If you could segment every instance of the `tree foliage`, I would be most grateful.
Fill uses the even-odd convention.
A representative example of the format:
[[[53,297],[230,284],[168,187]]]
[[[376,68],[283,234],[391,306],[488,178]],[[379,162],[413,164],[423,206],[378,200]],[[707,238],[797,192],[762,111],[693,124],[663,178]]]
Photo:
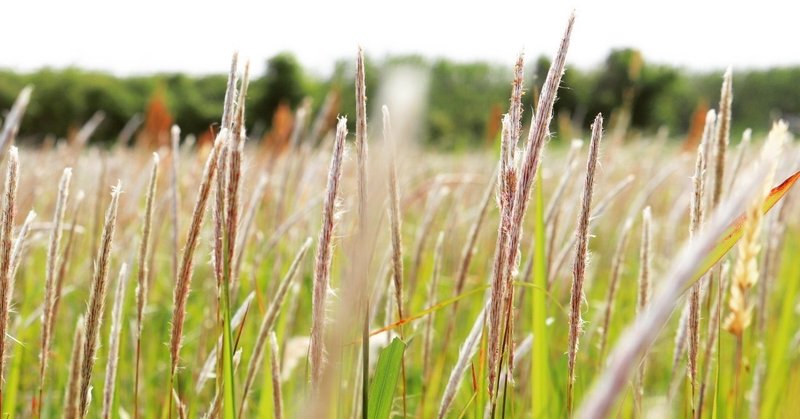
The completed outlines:
[[[156,91],[163,88],[167,109],[184,133],[203,134],[215,125],[221,107],[225,89],[225,77],[221,75],[193,76],[182,74],[159,74],[148,76],[121,77],[74,68],[46,69],[24,74],[0,69],[0,113],[8,110],[24,85],[33,84],[36,100],[32,101],[22,125],[21,137],[32,142],[41,141],[48,133],[64,137],[79,127],[99,109],[107,115],[92,141],[111,141],[134,114],[143,114]],[[612,117],[623,108],[629,108],[631,129],[652,132],[665,125],[676,136],[688,130],[692,113],[700,103],[717,103],[722,71],[698,73],[670,66],[648,63],[637,50],[629,49],[613,50],[601,66],[591,69],[568,68],[555,107],[556,116],[583,131],[598,112]],[[477,62],[458,62],[446,59],[431,60],[418,56],[396,56],[377,61],[367,56],[367,89],[371,113],[376,114],[382,76],[395,66],[412,64],[429,75],[421,142],[447,150],[486,144],[496,136],[498,116],[507,111],[511,66]],[[353,73],[354,60],[339,60],[330,77],[323,78],[306,71],[292,54],[283,52],[269,59],[262,74],[251,74],[248,128],[255,131],[254,139],[270,128],[273,115],[282,103],[294,109],[307,97],[311,99],[313,113],[319,110],[328,91],[335,88],[342,94],[337,114],[354,115]],[[772,119],[783,117],[795,124],[800,123],[800,66],[760,70],[734,71],[734,133],[748,127],[767,127]],[[549,59],[538,58],[526,78],[527,92],[523,100],[525,112],[531,115],[537,90],[549,66]]]

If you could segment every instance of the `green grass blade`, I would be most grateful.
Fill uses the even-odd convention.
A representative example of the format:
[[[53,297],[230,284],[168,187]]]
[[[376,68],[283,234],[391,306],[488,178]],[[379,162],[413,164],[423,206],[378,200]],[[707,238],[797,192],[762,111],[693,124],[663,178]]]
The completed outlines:
[[[726,230],[721,239],[717,244],[708,254],[691,281],[687,285],[687,289],[718,262],[736,243],[742,237],[745,218],[744,213],[732,223],[730,227]],[[768,196],[762,204],[762,212],[766,213],[779,201],[783,198],[800,177],[800,171],[798,171],[771,190]]]
[[[455,297],[448,299],[442,301],[414,315],[405,318],[378,329],[374,330],[369,333],[369,336],[374,336],[383,332],[398,328],[406,324],[420,319],[438,311],[462,299],[472,295],[475,295],[487,289],[489,285],[485,285],[461,294]]]
[[[800,292],[800,271],[795,263],[784,263],[779,278],[783,278],[785,283],[779,291],[782,298],[780,309],[775,327],[771,334],[770,344],[768,350],[768,365],[765,385],[762,390],[764,397],[764,401],[761,407],[761,417],[779,417],[782,397],[785,397],[787,386],[787,373],[791,367],[791,362],[792,338],[796,330],[797,320],[795,310],[798,292]],[[795,237],[787,236],[787,242],[784,252],[783,260],[791,260],[800,250],[800,241]]]
[[[4,399],[2,404],[3,406],[3,417],[14,417],[15,415],[18,394],[23,363],[26,353],[26,349],[21,345],[8,345],[12,346],[11,369],[9,376],[5,384],[5,388],[6,390],[3,395]],[[41,403],[41,400],[37,402]]]
[[[399,380],[402,363],[403,355],[406,345],[403,341],[398,338],[394,338],[390,345],[383,349],[380,354],[377,362],[376,371],[369,389],[369,412],[368,417],[371,419],[384,419],[388,418],[391,412],[395,389]]]
[[[544,296],[550,303],[555,305],[558,308],[557,313],[560,313],[565,319],[568,318],[569,314],[567,310],[558,300],[554,295],[547,291],[546,286],[542,287],[529,283],[530,282],[512,281],[513,285],[517,287],[527,288],[531,290],[535,293],[538,293]]]
[[[547,315],[546,306],[546,292],[533,292],[532,297],[532,305],[533,343],[530,374],[530,386],[533,418],[546,417],[550,411],[548,403],[553,399],[551,391],[554,387],[550,381],[550,376],[548,364],[548,344],[546,320]],[[535,242],[533,265],[533,286],[545,291],[547,284],[547,273],[545,247],[546,239],[544,220],[544,208],[541,173],[539,170],[536,179],[534,208],[535,228],[534,232]]]
[[[258,413],[257,417],[262,418],[270,418],[275,410],[274,406],[272,378],[272,374],[262,374],[263,376],[258,408]],[[263,365],[262,368],[267,369],[267,365]],[[243,416],[247,414],[247,412],[243,412]],[[268,366],[271,370],[271,365]]]
[[[466,415],[470,407],[476,399],[478,392],[476,391],[477,392],[473,392],[473,394],[465,406],[462,410],[458,417],[459,419],[463,419]]]
[[[362,334],[362,364],[361,368],[362,380],[362,417],[368,418],[369,408],[369,379],[368,381],[369,373],[369,315],[370,309],[368,298],[364,310],[364,316]]]

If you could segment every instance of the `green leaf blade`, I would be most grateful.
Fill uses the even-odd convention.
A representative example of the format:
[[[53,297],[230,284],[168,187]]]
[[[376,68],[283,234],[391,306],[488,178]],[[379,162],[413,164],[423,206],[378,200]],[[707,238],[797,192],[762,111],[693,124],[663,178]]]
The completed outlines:
[[[400,377],[403,357],[406,345],[403,341],[398,338],[394,338],[392,342],[385,348],[380,353],[377,364],[375,374],[369,389],[369,401],[368,416],[372,419],[386,419],[390,415],[394,397],[394,392]]]
[[[532,412],[534,418],[547,417],[550,410],[548,404],[553,398],[551,392],[553,387],[550,381],[550,375],[548,365],[548,342],[546,324],[546,297],[547,279],[546,256],[545,250],[546,242],[544,215],[544,204],[541,173],[539,172],[536,179],[534,208],[535,212],[535,243],[533,265],[533,285],[539,289],[534,291],[532,300],[533,340],[533,349],[531,371],[531,392]]]
[[[705,259],[688,285],[687,289],[710,269],[729,252],[742,236],[745,219],[744,215],[740,215],[725,232],[719,242],[708,253]],[[762,204],[762,212],[765,214],[784,197],[800,177],[800,170],[786,179],[780,184],[772,189],[767,197]]]

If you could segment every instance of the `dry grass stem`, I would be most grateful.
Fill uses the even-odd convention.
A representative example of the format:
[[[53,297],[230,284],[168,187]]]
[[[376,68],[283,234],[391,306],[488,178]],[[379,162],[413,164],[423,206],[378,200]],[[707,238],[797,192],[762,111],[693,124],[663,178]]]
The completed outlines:
[[[75,419],[81,417],[79,410],[80,397],[79,394],[81,383],[81,369],[85,337],[84,332],[85,326],[83,317],[79,317],[75,329],[72,347],[72,353],[70,361],[69,380],[66,387],[64,417],[66,419]]]
[[[91,284],[90,296],[85,317],[85,337],[81,370],[81,378],[79,411],[82,418],[88,414],[89,403],[91,396],[91,382],[99,341],[100,331],[104,313],[104,306],[107,292],[108,276],[112,246],[116,227],[119,198],[122,192],[121,184],[119,181],[112,191],[112,197],[106,214],[99,246],[97,251],[96,262]]]
[[[694,412],[694,419],[700,419],[702,416],[705,396],[711,377],[713,358],[717,348],[717,341],[719,337],[721,314],[723,299],[723,290],[726,289],[729,281],[729,265],[726,261],[722,266],[719,283],[718,292],[714,299],[713,304],[710,311],[711,315],[709,321],[706,341],[703,358],[705,361],[700,379],[697,402]]]
[[[690,293],[688,309],[688,347],[688,372],[692,403],[696,392],[695,388],[697,381],[697,369],[700,333],[700,295],[701,279],[693,285]],[[694,175],[692,179],[693,189],[690,216],[690,240],[698,234],[704,221],[705,172],[706,165],[704,152],[704,146],[702,142],[698,149]]]
[[[91,137],[95,132],[105,118],[105,113],[102,111],[96,111],[81,127],[75,135],[73,141],[76,148],[80,150],[86,145]]]
[[[13,287],[12,268],[13,227],[16,215],[16,198],[18,185],[19,163],[19,155],[17,147],[13,146],[9,149],[2,213],[2,230],[0,230],[0,401],[3,395],[3,380],[4,382],[6,340],[9,329],[9,314]]]
[[[128,276],[127,266],[124,262],[120,269],[117,281],[117,286],[111,316],[112,323],[109,334],[109,346],[103,393],[102,418],[107,419],[112,417],[112,408],[115,390],[120,350],[120,342],[122,327],[122,318],[126,287]]]
[[[78,216],[84,200],[85,195],[83,191],[79,191],[75,200],[72,217],[66,240],[57,275],[55,286],[55,292],[51,318],[57,318],[65,279],[67,272],[68,264],[74,247]],[[51,330],[49,332],[52,337],[53,332],[54,322],[51,322],[50,326]]]
[[[226,198],[227,186],[230,139],[227,135],[221,139],[219,146],[220,150],[217,157],[217,173],[212,213],[212,217],[214,225],[212,248],[212,259],[214,275],[216,281],[218,306],[222,293],[222,288],[225,272],[225,247],[226,207],[227,203]]]
[[[274,332],[270,332],[270,353],[273,393],[273,406],[274,411],[273,414],[275,419],[281,419],[283,416],[283,409],[281,383],[281,372],[279,350],[276,336]]]
[[[230,166],[227,178],[226,205],[225,209],[227,210],[225,231],[227,236],[225,242],[225,277],[229,282],[230,290],[237,290],[238,278],[233,275],[233,262],[238,251],[236,247],[239,224],[240,201],[239,196],[241,186],[243,153],[246,136],[244,126],[245,105],[249,80],[249,62],[246,62],[241,84],[235,121],[230,139],[229,162]]]
[[[645,311],[649,303],[651,290],[652,250],[651,235],[652,213],[650,207],[646,207],[643,211],[642,222],[642,233],[639,262],[640,266],[638,280],[638,285],[636,315],[639,316]],[[642,403],[644,392],[644,385],[646,365],[646,359],[641,359],[634,385],[634,403],[637,414],[642,414]]]
[[[323,207],[322,224],[318,240],[313,283],[312,306],[312,319],[310,349],[311,381],[313,391],[316,395],[321,390],[322,378],[325,366],[324,356],[325,352],[324,336],[326,312],[326,301],[329,290],[330,274],[334,230],[336,218],[336,205],[341,177],[345,140],[347,133],[346,118],[340,118],[338,123],[329,172],[328,171],[327,192]]]
[[[237,76],[238,64],[238,52],[234,52],[232,56],[230,68],[227,81],[226,92],[223,105],[223,113],[221,123],[221,129],[232,129],[232,125],[233,121],[236,95]]]
[[[440,232],[437,238],[434,253],[434,262],[433,270],[429,284],[426,301],[432,302],[437,300],[437,289],[441,272],[442,256],[442,251],[444,236],[444,232]],[[435,316],[433,313],[427,318],[423,341],[423,364],[424,378],[429,375],[430,358],[431,356],[433,336],[434,331],[433,324]]]
[[[27,86],[21,90],[13,104],[11,109],[4,119],[2,129],[0,132],[0,153],[4,152],[5,148],[7,144],[13,144],[26,109],[28,105],[33,90],[33,86]]]
[[[14,243],[11,256],[11,271],[10,280],[9,295],[13,295],[16,281],[16,275],[22,260],[22,253],[27,247],[27,240],[31,226],[37,215],[34,211],[29,211],[21,227],[20,228]]]
[[[513,201],[510,200],[510,220],[508,224],[508,238],[496,253],[496,258],[501,261],[499,274],[504,286],[502,294],[492,297],[502,297],[508,306],[503,312],[510,313],[513,305],[513,289],[511,285],[518,267],[518,255],[523,219],[526,212],[530,191],[539,166],[541,153],[546,140],[549,136],[549,127],[553,111],[553,106],[565,67],[566,57],[575,17],[573,12],[568,19],[567,26],[544,83],[526,143],[525,150],[518,167],[513,174],[517,184],[513,190]],[[494,378],[498,371],[490,361],[489,380],[490,388],[494,387]],[[509,319],[505,323],[510,332],[508,341],[513,342],[513,329]],[[499,331],[505,329],[497,322],[491,323],[489,328]],[[490,351],[489,359],[499,359],[497,351]],[[503,172],[501,167],[501,177],[511,173]],[[495,332],[495,340],[500,335]]]
[[[402,222],[396,164],[396,147],[393,138],[389,111],[385,104],[382,108],[383,118],[383,128],[384,140],[387,144],[389,148],[389,174],[388,178],[389,198],[390,227],[392,250],[392,275],[394,286],[398,319],[399,320],[404,318],[403,309],[403,292],[404,280],[402,234]]]
[[[54,321],[53,312],[56,296],[56,280],[60,242],[62,235],[62,229],[69,193],[69,187],[72,175],[72,168],[65,168],[59,182],[58,195],[56,202],[47,254],[45,282],[45,298],[43,304],[41,339],[39,379],[40,383],[39,394],[40,405],[41,407],[48,362],[48,357],[50,348],[52,325]]]
[[[180,140],[180,129],[177,125],[173,125],[171,131],[171,145],[170,154],[171,158],[170,171],[171,212],[172,220],[172,262],[174,278],[177,282],[179,266],[179,243],[180,221],[179,215],[180,203],[180,187],[178,179],[179,173],[180,157],[181,157],[179,144]]]
[[[455,397],[459,385],[466,370],[469,365],[470,361],[475,354],[485,325],[485,321],[486,306],[478,315],[467,337],[459,350],[459,355],[456,363],[450,375],[439,407],[438,414],[439,419],[443,418],[449,409]]]
[[[500,346],[500,337],[503,333],[502,320],[507,285],[503,275],[508,256],[506,244],[511,226],[511,219],[514,189],[516,185],[516,171],[513,154],[516,147],[511,138],[512,122],[507,114],[503,119],[502,124],[500,170],[498,178],[498,189],[497,193],[500,216],[492,272],[490,292],[487,342],[488,358],[488,388],[490,397],[495,398],[496,376],[501,361]]]
[[[196,249],[208,199],[216,171],[217,161],[222,141],[228,134],[227,130],[222,130],[219,135],[206,161],[193,212],[189,231],[184,248],[180,264],[179,275],[174,289],[173,302],[172,326],[170,344],[170,355],[171,361],[170,376],[174,376],[178,367],[180,347],[183,335],[183,327],[185,319],[187,298],[190,290],[193,268],[194,253]]]
[[[355,88],[356,100],[356,139],[357,161],[358,203],[359,234],[366,234],[366,224],[368,219],[367,210],[368,193],[367,188],[367,156],[368,152],[367,131],[367,116],[366,105],[367,99],[366,92],[365,69],[363,50],[359,47],[357,56],[356,69],[356,84]]]
[[[712,209],[718,205],[724,192],[722,188],[725,176],[725,171],[726,157],[730,134],[731,108],[732,100],[733,96],[732,91],[732,70],[729,68],[724,75],[720,98],[718,119],[717,117],[715,132],[715,167],[714,180],[711,199],[712,199]]]
[[[628,219],[623,226],[618,239],[617,244],[612,260],[611,274],[601,329],[602,331],[600,341],[600,358],[604,360],[605,356],[610,324],[619,283],[619,279],[623,270],[626,250],[628,245],[632,224],[632,220]]]
[[[147,192],[145,207],[145,212],[142,225],[142,235],[139,248],[137,265],[138,269],[137,276],[137,285],[135,291],[137,312],[136,317],[136,326],[135,335],[136,347],[134,377],[134,416],[138,418],[139,375],[141,355],[141,339],[143,327],[145,309],[147,305],[150,251],[150,238],[152,227],[152,223],[157,184],[159,161],[159,157],[157,153],[153,153],[152,167]]]
[[[575,369],[577,356],[579,337],[582,331],[583,323],[581,312],[581,306],[585,298],[583,291],[588,260],[589,225],[595,175],[599,153],[599,146],[602,139],[603,119],[601,115],[597,115],[592,126],[592,133],[586,171],[581,210],[576,231],[576,250],[573,268],[573,278],[570,296],[569,339],[568,344],[568,378],[566,399],[567,411],[571,414],[574,396]]]

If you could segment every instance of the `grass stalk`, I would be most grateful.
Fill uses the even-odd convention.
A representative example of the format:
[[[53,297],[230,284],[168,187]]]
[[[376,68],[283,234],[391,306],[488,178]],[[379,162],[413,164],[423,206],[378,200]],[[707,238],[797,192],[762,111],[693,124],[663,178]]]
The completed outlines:
[[[481,339],[482,334],[485,324],[485,319],[486,307],[478,314],[478,315],[464,343],[459,350],[459,355],[456,363],[449,377],[439,408],[437,415],[439,419],[443,418],[449,409],[456,395],[458,388],[466,370],[470,363],[478,348],[478,344]]]
[[[171,129],[170,168],[171,215],[172,219],[172,263],[174,280],[177,281],[179,268],[179,245],[180,223],[179,215],[180,205],[180,194],[179,175],[180,171],[179,167],[181,154],[179,145],[180,139],[180,129],[177,125],[173,125]]]
[[[565,67],[566,57],[575,17],[573,12],[569,18],[557,52],[545,80],[527,140],[524,153],[521,158],[519,169],[515,171],[516,185],[513,191],[513,201],[511,212],[510,228],[507,242],[504,246],[503,271],[502,277],[507,286],[507,292],[504,298],[510,305],[513,301],[512,273],[517,272],[519,246],[524,215],[526,213],[530,190],[538,168],[541,155],[545,142],[549,135],[549,126],[552,118],[553,106]],[[499,368],[492,368],[489,374],[496,374]],[[513,341],[513,332],[510,336],[510,341]],[[490,378],[490,388],[494,385]]]
[[[274,419],[281,419],[283,416],[282,392],[281,385],[281,374],[279,348],[276,336],[274,332],[270,332],[270,350],[271,370],[273,393]]]
[[[370,215],[368,211],[368,181],[367,177],[368,151],[366,76],[363,48],[359,46],[356,61],[355,93],[356,105],[356,144],[357,166],[358,210],[358,244],[355,249],[358,253],[367,248],[366,241],[368,234],[367,229],[369,225]],[[361,405],[362,417],[368,417],[369,385],[369,321],[370,315],[369,304],[369,281],[367,277],[373,252],[367,258],[363,254],[355,256],[359,266],[355,267],[355,276],[354,286],[358,288],[358,305],[363,316],[362,325],[362,345],[360,356],[362,362],[360,366],[361,384]],[[354,406],[354,412],[358,409]]]
[[[345,138],[347,134],[346,118],[340,118],[338,123],[327,183],[327,191],[323,207],[322,224],[318,240],[313,283],[312,306],[312,321],[310,347],[311,382],[313,394],[318,397],[321,391],[322,377],[325,367],[324,356],[325,352],[324,333],[325,335],[326,301],[330,286],[330,268],[332,256],[333,235],[334,233],[336,204],[341,177]]]
[[[640,250],[639,263],[638,289],[637,296],[636,317],[640,316],[646,309],[649,304],[651,291],[652,251],[652,226],[652,213],[650,207],[646,207],[643,211],[642,222],[642,234]],[[642,402],[644,395],[644,385],[646,369],[646,358],[640,360],[636,378],[634,384],[634,401],[635,415],[641,416],[643,412]]]
[[[62,253],[55,283],[55,289],[52,313],[52,318],[57,319],[63,290],[65,278],[67,273],[68,264],[73,252],[75,240],[75,233],[77,229],[77,221],[85,196],[83,192],[79,191],[75,200],[72,217],[65,244],[64,249]],[[53,336],[53,329],[55,322],[51,322],[49,334]]]
[[[56,280],[60,241],[62,236],[62,229],[69,193],[69,187],[72,174],[72,168],[66,168],[59,182],[58,195],[56,202],[47,254],[45,282],[45,300],[43,305],[40,358],[39,381],[39,398],[37,416],[41,416],[41,408],[44,403],[43,394],[48,363],[48,358],[52,337],[53,309],[55,304]]]
[[[731,109],[733,95],[732,94],[732,70],[729,68],[724,75],[720,98],[718,117],[716,121],[715,138],[715,165],[714,180],[711,198],[712,202],[711,208],[714,209],[719,203],[723,194],[723,184],[725,177],[725,173],[726,157],[730,133]]]
[[[20,229],[14,242],[14,246],[12,250],[11,259],[11,282],[8,294],[13,295],[16,279],[16,275],[22,259],[22,254],[27,246],[27,240],[31,226],[36,217],[36,213],[33,211],[29,211]]]
[[[83,317],[80,317],[77,322],[73,340],[72,353],[70,361],[69,378],[66,388],[65,397],[64,419],[75,419],[80,417],[79,408],[80,398],[79,394],[81,377],[81,368],[85,336],[84,334],[85,326]]]
[[[7,145],[13,145],[21,122],[30,100],[33,90],[33,86],[25,86],[20,92],[14,102],[10,110],[4,119],[2,129],[0,129],[0,154],[4,152]]]
[[[390,205],[390,226],[392,249],[392,276],[394,284],[398,320],[404,319],[403,308],[403,296],[404,276],[403,263],[402,226],[402,222],[396,164],[396,149],[392,133],[389,110],[385,105],[382,109],[383,115],[383,128],[384,138],[389,148],[390,157],[388,181]]]
[[[2,228],[0,232],[0,412],[2,412],[4,374],[6,366],[6,340],[9,328],[9,315],[13,282],[12,273],[12,267],[13,227],[16,215],[16,200],[18,184],[19,166],[19,155],[17,147],[13,146],[9,150],[2,213]]]
[[[568,376],[566,400],[567,412],[571,416],[574,397],[575,370],[577,357],[579,338],[583,326],[583,321],[581,313],[581,306],[585,298],[583,289],[586,275],[585,271],[588,260],[589,222],[596,170],[599,153],[599,146],[602,139],[603,119],[599,113],[594,120],[593,124],[582,199],[581,211],[579,216],[576,234],[577,239],[573,269],[573,277],[570,298],[569,336],[568,347]]]
[[[81,367],[81,377],[79,411],[81,417],[87,417],[89,405],[92,375],[96,358],[96,354],[99,344],[99,335],[104,313],[104,306],[107,292],[108,278],[107,280],[114,235],[116,227],[119,198],[122,192],[121,185],[119,181],[112,191],[112,197],[106,214],[99,246],[97,250],[96,263],[91,284],[91,290],[85,318],[85,337]]]
[[[136,341],[134,375],[134,404],[133,409],[134,418],[139,419],[139,376],[141,357],[142,332],[144,323],[144,317],[147,304],[149,271],[150,247],[150,239],[154,206],[156,196],[159,160],[158,154],[154,152],[145,206],[145,212],[142,227],[142,235],[138,255],[137,285],[135,290],[137,311],[136,319],[135,340]]]
[[[105,374],[105,380],[103,390],[102,419],[108,419],[112,417],[112,410],[114,399],[117,373],[119,361],[120,345],[122,326],[122,319],[126,287],[128,276],[127,266],[124,262],[120,269],[117,281],[117,286],[111,316],[112,323],[109,334],[109,347],[107,364]]]
[[[233,333],[231,327],[231,290],[236,289],[237,279],[233,275],[233,264],[235,259],[237,238],[239,222],[239,194],[242,172],[242,162],[245,137],[244,124],[245,103],[249,79],[249,63],[246,63],[242,80],[236,113],[230,138],[229,161],[229,171],[224,182],[218,184],[226,183],[225,206],[226,211],[223,268],[222,294],[220,299],[222,303],[222,325],[223,335],[222,356],[223,418],[230,419],[236,417],[235,396]],[[222,181],[224,174],[224,169],[221,169],[218,179]]]
[[[717,348],[717,344],[719,336],[723,290],[727,287],[729,275],[728,274],[727,264],[724,264],[721,270],[720,279],[717,296],[713,300],[713,304],[710,310],[711,314],[709,321],[708,331],[704,351],[704,360],[703,372],[701,373],[698,394],[698,399],[694,414],[694,419],[701,419],[703,411],[706,394],[711,377],[713,358]]]
[[[170,389],[174,391],[174,383],[179,361],[180,349],[183,337],[183,329],[186,313],[186,306],[191,285],[192,275],[194,267],[194,255],[197,245],[211,187],[215,176],[219,151],[224,138],[228,135],[228,131],[223,129],[218,136],[205,164],[193,212],[189,230],[180,263],[179,275],[173,293],[173,302],[172,325],[170,337]],[[171,403],[172,395],[168,393],[167,397]]]
[[[426,391],[430,389],[426,384],[429,380],[431,369],[431,361],[433,346],[434,325],[435,313],[433,313],[427,317],[423,340],[423,389],[421,399],[423,402],[426,397]],[[426,301],[436,301],[437,290],[441,273],[443,240],[444,240],[444,232],[440,232],[437,238],[434,254],[433,270],[429,284]]]
[[[706,152],[710,151],[715,120],[715,115],[713,110],[707,113],[704,129],[698,149],[695,166],[695,170],[692,180],[692,192],[690,206],[690,226],[689,233],[691,238],[697,234],[703,222],[706,199],[706,171],[707,165]],[[683,356],[688,342],[689,346],[700,343],[692,340],[698,339],[699,327],[695,322],[699,322],[699,300],[695,307],[695,300],[700,298],[701,290],[705,288],[707,279],[701,278],[697,285],[697,291],[693,288],[688,301],[681,314],[674,347],[672,370],[677,372],[679,363]],[[690,378],[690,387],[697,381],[692,378],[696,370],[696,355],[697,347],[694,347],[695,354],[689,353],[687,374]],[[695,391],[690,389],[693,399]],[[670,398],[673,390],[670,386]],[[693,364],[695,368],[693,373]]]
[[[632,220],[628,219],[624,224],[619,236],[612,260],[611,272],[602,323],[601,330],[599,358],[605,360],[606,350],[613,311],[620,278],[624,270],[625,253],[627,248],[632,227]]]

